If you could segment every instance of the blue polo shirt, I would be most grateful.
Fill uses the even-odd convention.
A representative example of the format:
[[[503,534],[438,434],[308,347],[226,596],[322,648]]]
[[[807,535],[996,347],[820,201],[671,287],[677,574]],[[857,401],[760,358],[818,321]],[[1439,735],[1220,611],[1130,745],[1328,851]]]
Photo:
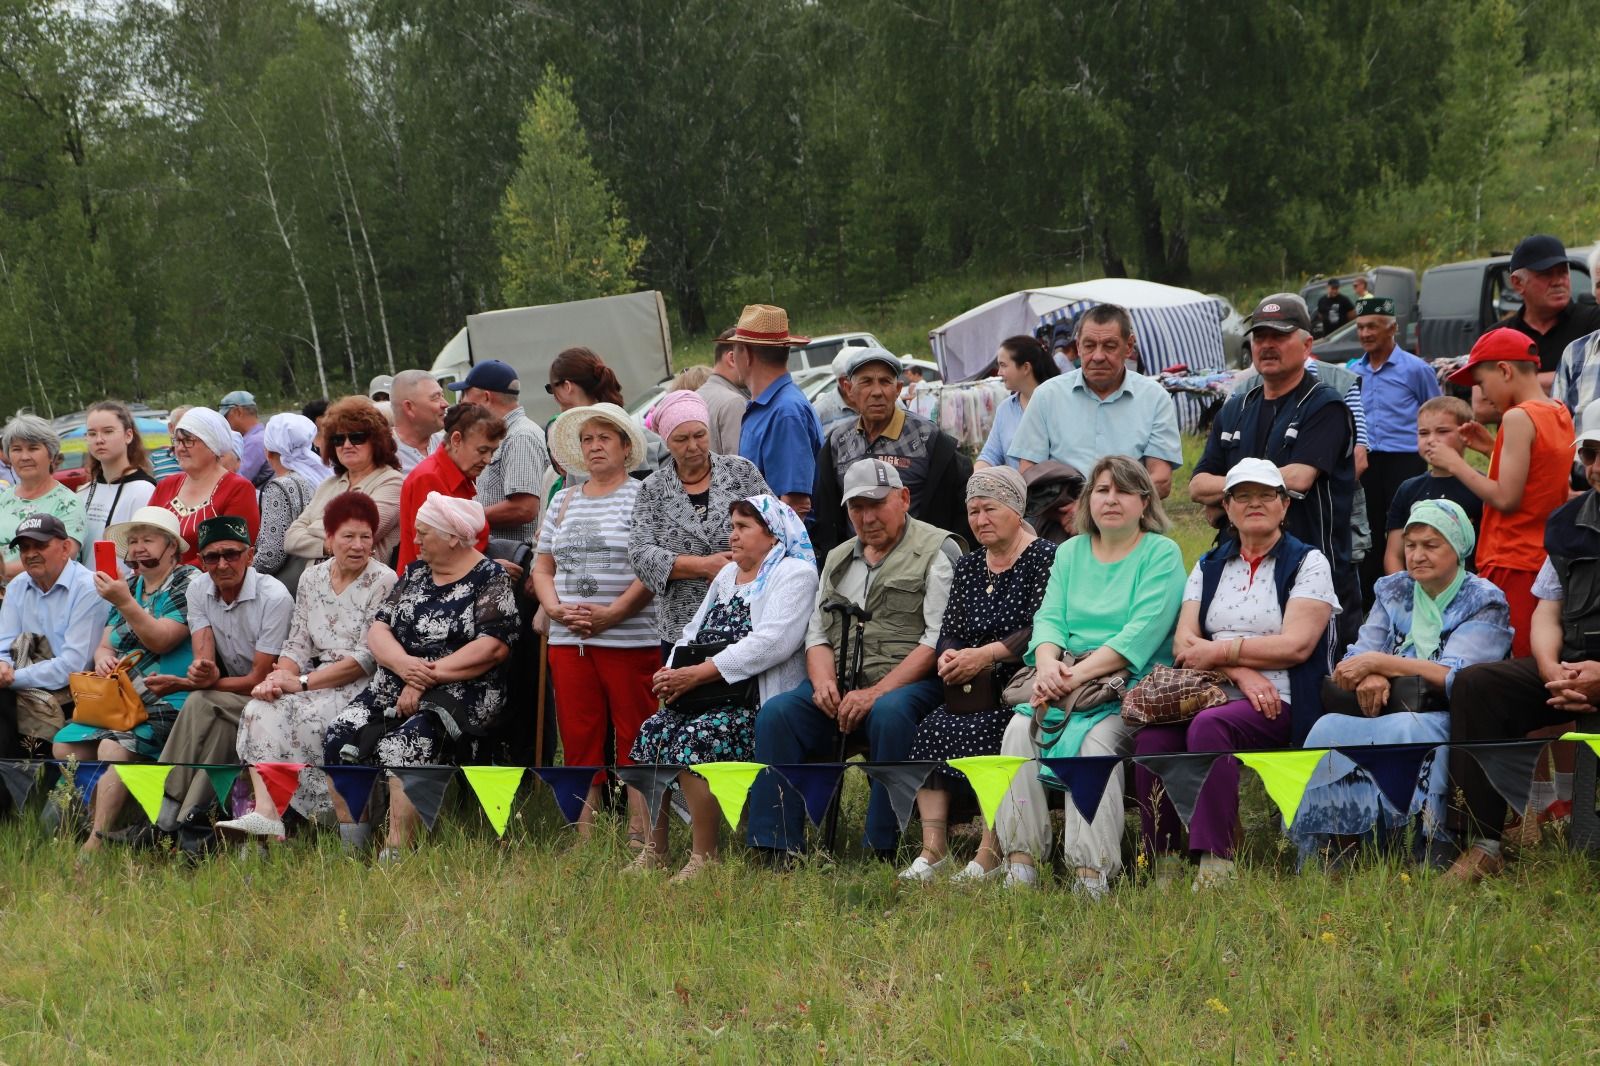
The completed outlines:
[[[1374,368],[1364,353],[1350,368],[1362,378],[1361,402],[1367,425],[1368,448],[1376,452],[1414,453],[1417,449],[1417,417],[1420,406],[1429,399],[1441,395],[1436,373],[1422,359],[1396,346],[1381,366]]]
[[[1178,467],[1183,463],[1182,445],[1175,408],[1169,392],[1157,382],[1128,369],[1121,384],[1108,396],[1102,399],[1084,383],[1082,369],[1050,379],[1037,387],[1010,441],[1007,456],[1036,463],[1053,460],[1069,464],[1087,475],[1102,456],[1122,455],[1137,459],[1158,458]]]
[[[787,372],[748,403],[741,428],[739,454],[754,463],[761,472],[774,495],[812,494],[815,480],[817,455],[822,443],[821,425],[817,414]]]

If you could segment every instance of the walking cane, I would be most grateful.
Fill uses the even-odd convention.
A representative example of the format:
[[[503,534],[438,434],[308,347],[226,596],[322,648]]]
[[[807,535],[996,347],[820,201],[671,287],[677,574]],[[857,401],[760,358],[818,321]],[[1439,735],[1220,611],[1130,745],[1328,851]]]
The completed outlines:
[[[841,616],[841,645],[836,655],[836,686],[841,699],[854,688],[859,678],[863,659],[864,627],[866,622],[871,620],[871,612],[846,601],[834,601],[824,606],[824,610]],[[824,824],[824,836],[829,853],[836,852],[838,821],[842,802],[843,776],[832,797]],[[841,729],[839,733],[836,761],[841,763],[845,761],[849,735]]]
[[[548,636],[540,633],[538,646],[535,744],[534,757],[536,761],[535,765],[544,765],[543,743],[545,730],[545,720],[547,697],[547,668]]]

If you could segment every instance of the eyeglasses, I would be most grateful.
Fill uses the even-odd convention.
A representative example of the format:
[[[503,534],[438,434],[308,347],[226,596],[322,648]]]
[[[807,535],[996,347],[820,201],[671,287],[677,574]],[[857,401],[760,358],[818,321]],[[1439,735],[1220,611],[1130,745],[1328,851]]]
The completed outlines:
[[[1280,494],[1275,491],[1259,491],[1257,492],[1229,492],[1227,497],[1234,502],[1249,506],[1266,504],[1279,498]]]
[[[231,564],[241,559],[249,549],[245,548],[231,548],[205,552],[199,555],[200,560],[207,566],[215,566],[223,562]]]
[[[344,446],[347,442],[352,445],[359,446],[367,443],[371,435],[368,431],[353,431],[355,432],[330,434],[328,438],[331,447],[336,448]]]
[[[563,380],[545,384],[544,389],[547,394],[554,395],[555,390],[561,385],[565,384],[566,382],[563,378]]]
[[[179,431],[173,434],[173,446],[187,448],[194,446],[198,441],[197,437],[185,431]]]
[[[1578,450],[1578,457],[1581,463],[1587,466],[1595,463],[1597,459],[1600,459],[1600,447],[1589,446],[1587,445]]]

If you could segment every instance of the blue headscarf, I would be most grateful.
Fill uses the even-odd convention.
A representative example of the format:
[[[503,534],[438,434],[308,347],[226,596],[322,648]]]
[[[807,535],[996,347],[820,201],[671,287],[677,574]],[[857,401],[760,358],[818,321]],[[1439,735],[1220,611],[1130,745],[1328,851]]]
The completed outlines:
[[[791,507],[772,495],[763,494],[750,497],[744,501],[755,507],[763,523],[777,541],[762,563],[748,593],[752,599],[762,594],[769,579],[780,563],[787,558],[799,559],[811,565],[816,566],[816,556],[803,520]]]

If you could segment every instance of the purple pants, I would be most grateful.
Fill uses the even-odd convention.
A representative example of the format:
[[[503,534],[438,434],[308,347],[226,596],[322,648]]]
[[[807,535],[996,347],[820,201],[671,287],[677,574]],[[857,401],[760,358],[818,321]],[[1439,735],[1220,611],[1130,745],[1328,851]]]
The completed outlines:
[[[1143,727],[1134,738],[1135,755],[1150,755],[1171,753],[1287,748],[1292,734],[1289,707],[1284,703],[1277,718],[1269,720],[1243,698],[1206,710],[1187,723]],[[1200,792],[1189,828],[1189,848],[1225,859],[1233,858],[1235,825],[1238,811],[1239,763],[1234,757],[1217,758]],[[1169,798],[1163,793],[1157,811],[1151,800],[1160,779],[1142,766],[1136,766],[1136,786],[1141,819],[1142,844],[1148,854],[1156,855],[1178,851],[1183,837],[1183,826]]]

